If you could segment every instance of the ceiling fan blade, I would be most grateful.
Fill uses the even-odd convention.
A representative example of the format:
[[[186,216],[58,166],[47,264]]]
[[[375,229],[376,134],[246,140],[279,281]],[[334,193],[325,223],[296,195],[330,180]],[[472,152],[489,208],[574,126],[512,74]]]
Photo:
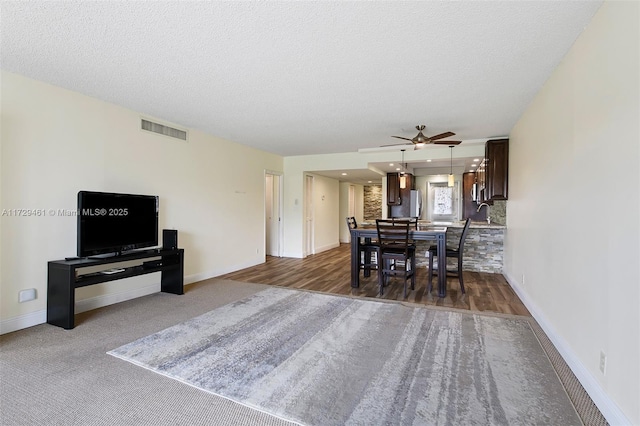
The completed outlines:
[[[439,141],[435,141],[431,142],[434,144],[451,145],[457,145],[461,143],[463,141],[453,141],[441,140]]]
[[[412,139],[398,136],[390,136],[392,137],[405,140],[412,141]]]
[[[447,132],[432,136],[428,138],[428,139],[432,141],[439,139],[442,139],[451,136],[455,135],[455,133],[451,132]]]
[[[412,145],[412,143],[401,143],[397,144],[393,144],[385,145],[381,145],[380,147],[399,146],[404,145],[402,146]]]

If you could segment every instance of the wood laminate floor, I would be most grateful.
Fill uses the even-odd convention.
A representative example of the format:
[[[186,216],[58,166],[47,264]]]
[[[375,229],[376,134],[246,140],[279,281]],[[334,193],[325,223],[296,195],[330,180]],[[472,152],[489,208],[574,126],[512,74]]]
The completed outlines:
[[[352,289],[350,285],[350,244],[341,244],[340,247],[301,259],[295,258],[282,258],[267,256],[266,263],[224,275],[219,278],[317,291],[329,293],[364,297],[379,298],[376,271],[368,278],[364,278],[361,271],[360,287]],[[528,311],[501,274],[496,274],[477,272],[464,272],[465,294],[460,293],[458,278],[447,278],[447,297],[437,298],[437,277],[433,278],[434,288],[431,294],[426,292],[427,276],[427,269],[423,267],[417,270],[415,290],[410,291],[406,300],[415,303],[462,309],[473,311],[482,311],[531,316]],[[384,299],[403,300],[403,283],[401,279],[393,278],[385,289]]]

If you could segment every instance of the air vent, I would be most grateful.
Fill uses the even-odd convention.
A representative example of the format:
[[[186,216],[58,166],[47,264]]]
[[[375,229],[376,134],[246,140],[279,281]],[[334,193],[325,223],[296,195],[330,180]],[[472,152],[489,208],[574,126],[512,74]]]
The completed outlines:
[[[186,131],[174,128],[161,124],[153,122],[143,119],[141,119],[141,129],[144,130],[156,133],[174,138],[179,139],[186,141],[187,139],[187,133]]]

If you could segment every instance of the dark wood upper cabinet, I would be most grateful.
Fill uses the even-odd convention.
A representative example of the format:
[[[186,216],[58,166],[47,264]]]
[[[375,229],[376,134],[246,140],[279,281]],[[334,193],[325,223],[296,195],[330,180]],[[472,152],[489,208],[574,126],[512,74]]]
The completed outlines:
[[[485,147],[484,176],[484,201],[507,200],[508,196],[508,139],[487,140]]]
[[[387,205],[391,206],[394,205],[400,205],[402,200],[401,198],[399,173],[387,173]]]
[[[387,195],[388,217],[409,217],[411,213],[410,204],[411,192],[414,188],[415,183],[413,175],[406,173],[403,177],[396,173],[389,173],[387,176]],[[404,177],[404,188],[401,187],[401,182]]]
[[[474,185],[476,184],[477,172],[467,172],[463,174],[463,219],[471,218],[474,221],[482,221],[486,220],[486,209],[481,209],[481,211],[477,213],[478,203],[473,198]]]

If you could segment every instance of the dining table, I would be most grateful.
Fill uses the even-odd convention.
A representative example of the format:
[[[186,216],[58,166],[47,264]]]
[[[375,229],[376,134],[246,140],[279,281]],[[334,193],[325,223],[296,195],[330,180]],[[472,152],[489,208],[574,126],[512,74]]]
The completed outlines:
[[[408,237],[412,240],[425,240],[436,241],[437,251],[437,267],[438,271],[446,271],[446,239],[447,227],[428,225],[418,225],[417,229],[411,229]],[[359,288],[360,272],[359,264],[360,260],[360,245],[362,239],[369,240],[377,238],[377,228],[373,225],[364,225],[350,230],[351,238],[351,288]],[[447,273],[437,273],[438,280],[437,291],[440,298],[446,297],[446,283]]]

